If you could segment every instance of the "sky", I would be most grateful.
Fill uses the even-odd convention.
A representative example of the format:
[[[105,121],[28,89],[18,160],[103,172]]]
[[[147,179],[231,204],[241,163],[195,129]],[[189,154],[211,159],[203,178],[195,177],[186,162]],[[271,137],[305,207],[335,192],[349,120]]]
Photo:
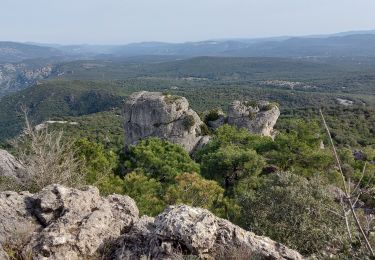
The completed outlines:
[[[294,36],[316,34],[326,34],[345,31],[375,29],[375,0],[370,0],[0,0],[0,41],[9,41],[72,44],[121,44],[148,41],[179,42],[234,38],[254,38],[276,36]]]

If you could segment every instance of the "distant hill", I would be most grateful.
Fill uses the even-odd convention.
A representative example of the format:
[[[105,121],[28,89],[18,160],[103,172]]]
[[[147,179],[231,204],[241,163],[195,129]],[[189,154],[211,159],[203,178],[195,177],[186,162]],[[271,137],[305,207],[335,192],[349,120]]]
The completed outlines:
[[[271,57],[348,57],[356,57],[360,56],[365,57],[375,57],[375,34],[357,34],[355,35],[339,36],[323,38],[293,38],[282,41],[277,41],[257,43],[251,45],[245,48],[226,52],[225,55],[234,56],[249,56],[262,57],[266,56]]]
[[[375,57],[375,31],[353,31],[327,35],[318,35],[295,37],[286,36],[254,39],[226,39],[195,42],[175,43],[153,42],[134,43],[125,45],[91,45],[87,44],[77,45],[67,45],[31,43],[27,44],[10,42],[0,42],[0,63],[11,62],[18,62],[29,59],[36,59],[58,57],[69,57],[72,59],[115,59],[121,57],[150,56],[176,56],[181,58],[203,56],[225,56],[248,57],[343,57]]]
[[[351,57],[362,56],[375,57],[375,34],[348,34],[350,35],[326,37],[328,36],[314,37],[298,37],[282,39],[263,39],[258,41],[254,40],[236,40],[210,41],[172,44],[164,43],[136,43],[118,47],[113,49],[113,55],[120,56],[151,55],[159,55],[196,56],[226,56],[249,57],[307,57],[311,56],[322,57],[339,57],[344,56]]]
[[[36,45],[27,44],[11,42],[0,42],[0,63],[13,62],[18,62],[29,59],[47,58],[57,56],[61,56],[65,54],[63,52],[55,48],[38,46]]]

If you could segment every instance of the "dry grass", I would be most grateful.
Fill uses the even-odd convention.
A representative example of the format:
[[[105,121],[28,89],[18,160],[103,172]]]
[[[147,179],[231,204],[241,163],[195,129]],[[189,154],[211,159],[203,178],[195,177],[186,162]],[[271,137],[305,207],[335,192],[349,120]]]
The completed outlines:
[[[79,173],[78,168],[80,162],[76,159],[72,141],[63,141],[63,131],[49,131],[48,128],[37,130],[32,126],[25,111],[25,126],[24,133],[20,138],[16,140],[15,144],[20,162],[25,166],[28,176],[27,185],[29,186],[26,188],[32,191],[37,191],[51,184],[60,184],[72,187],[76,187],[82,185],[84,181],[84,177]]]

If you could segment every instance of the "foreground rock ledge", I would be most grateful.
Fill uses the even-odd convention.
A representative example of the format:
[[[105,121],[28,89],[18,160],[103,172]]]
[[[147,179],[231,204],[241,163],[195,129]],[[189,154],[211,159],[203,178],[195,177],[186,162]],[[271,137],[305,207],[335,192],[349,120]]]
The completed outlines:
[[[140,218],[135,202],[127,196],[111,195],[106,198],[100,197],[97,188],[89,186],[80,190],[56,185],[52,185],[45,188],[37,194],[8,192],[0,192],[0,259],[6,259],[9,248],[17,248],[18,253],[22,253],[27,256],[32,255],[32,259],[138,259],[143,256],[147,256],[153,259],[175,259],[177,255],[195,255],[202,259],[226,258],[240,253],[244,257],[255,256],[259,259],[304,259],[299,253],[284,246],[266,237],[258,236],[215,216],[207,210],[181,205],[168,207],[165,211],[155,218],[144,216]]]

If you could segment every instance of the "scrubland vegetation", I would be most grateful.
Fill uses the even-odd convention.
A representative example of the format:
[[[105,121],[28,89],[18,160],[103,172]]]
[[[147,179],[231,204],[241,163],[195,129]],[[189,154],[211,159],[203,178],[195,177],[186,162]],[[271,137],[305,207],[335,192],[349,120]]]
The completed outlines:
[[[31,170],[29,186],[12,188],[34,191],[55,182],[73,186],[96,185],[104,196],[114,193],[125,194],[135,199],[142,215],[156,216],[168,205],[181,203],[208,209],[217,215],[259,235],[265,235],[306,255],[314,255],[319,258],[335,257],[339,259],[367,258],[371,255],[350,208],[355,207],[356,216],[369,243],[374,247],[375,167],[375,105],[373,72],[363,64],[360,73],[355,65],[340,61],[341,70],[334,67],[334,60],[320,64],[280,59],[220,59],[198,58],[188,61],[180,61],[153,66],[149,65],[109,65],[85,69],[80,62],[64,64],[61,69],[75,72],[58,79],[46,80],[35,86],[2,98],[0,104],[0,146],[12,152]],[[212,142],[190,155],[180,146],[155,138],[146,139],[124,151],[122,103],[130,93],[139,90],[160,91],[171,94],[167,101],[174,102],[174,95],[185,96],[196,111],[200,112],[203,121],[217,119],[219,109],[225,110],[228,104],[235,99],[254,101],[265,99],[280,105],[281,115],[276,126],[278,133],[274,139],[254,135],[245,130],[225,125],[213,132],[203,125],[204,133],[212,135]],[[24,118],[20,110],[21,105],[28,107],[30,122],[36,125],[46,120],[63,120],[77,124],[52,124],[37,133],[29,126],[21,136]],[[269,79],[303,82],[315,88],[287,88],[262,85],[263,80]],[[319,113],[319,107],[323,112],[340,161],[339,167]],[[339,105],[336,98],[344,98],[354,102],[352,106]],[[192,124],[190,118],[186,123],[186,129]],[[2,179],[3,186],[8,182]]]
[[[61,183],[72,186],[93,185],[97,186],[103,195],[115,193],[128,195],[135,199],[141,213],[153,216],[157,215],[168,205],[181,203],[209,209],[217,215],[228,219],[246,229],[271,238],[299,251],[305,255],[315,254],[319,257],[326,257],[331,254],[338,256],[364,257],[368,253],[352,218],[343,213],[344,188],[328,139],[321,122],[296,119],[288,119],[275,140],[251,134],[245,130],[226,125],[213,132],[211,142],[191,156],[180,146],[155,138],[148,138],[131,147],[127,151],[90,140],[74,133],[67,139],[62,136],[62,132],[48,128],[38,132],[28,126],[24,136],[16,141],[15,150],[21,160],[31,172],[29,186],[18,188],[36,191],[51,183]],[[356,209],[370,241],[372,237],[372,218],[366,212],[373,208],[374,162],[375,149],[369,145],[363,148],[363,157],[359,161],[348,148],[340,147],[338,150],[345,178],[356,190],[361,206]],[[326,146],[323,150],[322,143]]]

